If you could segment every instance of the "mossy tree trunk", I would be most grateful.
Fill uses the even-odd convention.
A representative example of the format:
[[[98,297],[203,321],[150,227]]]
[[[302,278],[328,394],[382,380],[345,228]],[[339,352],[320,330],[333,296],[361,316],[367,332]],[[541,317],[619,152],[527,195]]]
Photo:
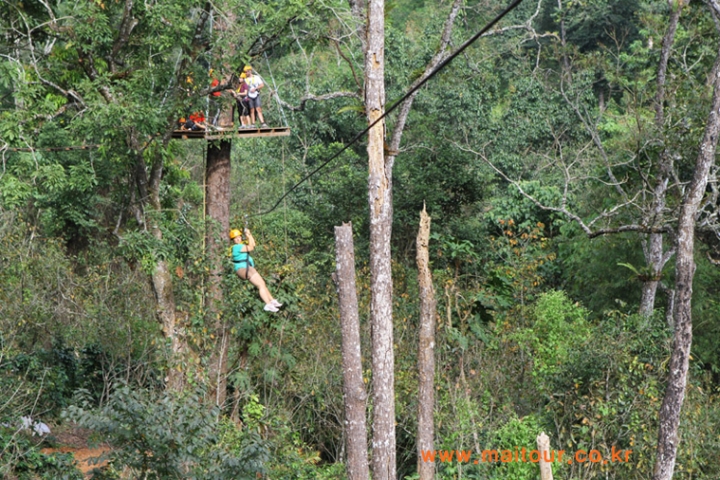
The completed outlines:
[[[207,152],[206,169],[206,252],[210,266],[206,294],[206,321],[213,334],[212,350],[210,355],[208,371],[209,381],[208,394],[218,406],[224,406],[226,398],[228,359],[228,336],[227,317],[223,310],[222,278],[226,259],[224,253],[227,246],[226,238],[229,227],[230,178],[231,168],[230,158],[232,142],[223,140],[209,143]]]

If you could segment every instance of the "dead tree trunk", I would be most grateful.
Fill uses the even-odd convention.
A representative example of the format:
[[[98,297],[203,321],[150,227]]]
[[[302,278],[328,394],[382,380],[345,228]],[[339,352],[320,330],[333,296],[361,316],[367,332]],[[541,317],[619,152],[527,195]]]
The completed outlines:
[[[434,384],[435,362],[434,354],[435,340],[436,299],[429,264],[429,242],[431,219],[424,207],[420,217],[420,224],[416,242],[417,251],[416,258],[417,262],[420,300],[420,320],[418,362],[419,382],[418,415],[418,438],[417,442],[418,472],[420,480],[433,480],[435,475],[435,463],[422,461],[422,451],[433,451],[434,439]]]
[[[225,240],[229,227],[229,218],[230,178],[231,166],[230,161],[231,141],[212,142],[208,145],[206,165],[206,251],[210,266],[206,296],[206,320],[214,336],[214,341],[208,367],[209,383],[208,395],[213,398],[216,405],[224,406],[226,398],[226,388],[228,337],[227,323],[222,311],[223,298],[222,285],[222,276],[226,259],[223,253],[227,244]]]
[[[372,393],[373,405],[372,471],[374,480],[396,480],[396,451],[394,387],[394,365],[392,299],[393,291],[390,248],[392,220],[392,165],[386,164],[384,155],[385,127],[384,121],[380,121],[368,132],[369,175],[370,247],[372,353],[373,389]],[[384,0],[368,0],[367,50],[365,57],[365,103],[368,122],[373,123],[383,115],[385,100],[384,75]]]
[[[657,454],[654,469],[653,480],[670,480],[673,475],[677,452],[678,430],[681,409],[683,404],[686,385],[692,336],[691,300],[695,268],[694,257],[694,241],[696,216],[706,188],[710,169],[713,164],[720,130],[720,49],[715,60],[712,105],[699,151],[693,176],[682,203],[678,223],[677,238],[675,295],[675,329],[673,347],[669,367],[668,383],[660,412]],[[716,14],[720,14],[720,3],[716,0],[712,0],[711,4]]]
[[[338,294],[341,326],[342,346],[343,384],[347,454],[347,471],[349,480],[367,480],[369,476],[367,441],[366,410],[367,395],[363,380],[358,305],[355,278],[355,259],[351,224],[345,224],[335,228],[336,258],[336,273],[334,277]]]

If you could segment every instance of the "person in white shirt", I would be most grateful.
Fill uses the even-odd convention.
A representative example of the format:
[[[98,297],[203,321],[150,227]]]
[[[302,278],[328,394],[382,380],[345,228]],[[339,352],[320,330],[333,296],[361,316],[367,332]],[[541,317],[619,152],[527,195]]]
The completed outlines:
[[[248,93],[251,122],[251,125],[255,125],[255,120],[256,112],[258,118],[261,123],[261,127],[267,127],[262,112],[261,100],[259,92],[264,86],[261,78],[257,75],[253,74],[252,67],[248,65],[244,67],[244,73],[247,75],[245,80],[248,86]]]

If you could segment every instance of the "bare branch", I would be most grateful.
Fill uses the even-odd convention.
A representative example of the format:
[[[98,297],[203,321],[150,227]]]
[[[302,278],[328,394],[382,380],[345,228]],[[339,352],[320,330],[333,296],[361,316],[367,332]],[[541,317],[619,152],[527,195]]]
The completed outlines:
[[[317,95],[307,94],[301,98],[298,106],[291,105],[280,98],[275,91],[269,92],[276,97],[281,105],[293,111],[304,111],[307,101],[317,101],[315,102],[331,100],[337,98],[351,97],[352,98],[362,99],[358,93],[354,92],[341,91],[315,96]]]
[[[600,229],[588,234],[588,238],[592,239],[600,236],[628,232],[636,232],[648,234],[664,234],[671,233],[673,229],[669,226],[657,227],[649,227],[641,225],[632,224],[630,225],[624,225],[616,228]]]
[[[673,233],[672,228],[666,225],[660,227],[632,224],[619,226],[614,228],[591,229],[592,225],[602,219],[608,219],[624,208],[630,205],[634,205],[636,200],[640,193],[639,191],[633,198],[610,209],[603,212],[588,223],[586,222],[576,214],[567,209],[567,188],[564,192],[560,207],[549,206],[541,202],[535,197],[527,193],[520,182],[511,178],[502,170],[489,160],[485,154],[453,142],[457,148],[463,151],[475,154],[481,159],[506,181],[516,187],[521,194],[542,210],[558,212],[562,214],[579,225],[580,227],[591,239],[603,235],[627,232],[654,233]]]
[[[544,204],[531,195],[527,193],[520,183],[520,182],[510,178],[506,173],[489,160],[485,154],[463,146],[455,142],[453,142],[458,149],[467,152],[472,153],[479,157],[499,175],[505,180],[517,188],[520,193],[526,198],[535,204],[539,209],[561,213],[577,223],[588,236],[593,234],[592,229],[577,215],[567,210],[565,206],[565,199],[562,200],[563,207],[553,207]],[[488,145],[486,144],[483,148]]]
[[[565,84],[564,80],[561,80],[560,87],[561,93],[567,104],[571,107],[578,117],[588,133],[592,138],[602,157],[605,164],[607,174],[617,191],[625,201],[628,201],[628,196],[615,176],[613,172],[612,167],[597,130],[594,125],[590,125],[585,115],[580,110],[576,104],[569,99],[565,90],[564,84]]]
[[[356,73],[355,68],[351,60],[345,55],[340,46],[339,40],[331,37],[326,37],[333,42],[339,55],[343,58],[350,68],[354,79],[360,93],[363,89],[362,83],[360,81]]]

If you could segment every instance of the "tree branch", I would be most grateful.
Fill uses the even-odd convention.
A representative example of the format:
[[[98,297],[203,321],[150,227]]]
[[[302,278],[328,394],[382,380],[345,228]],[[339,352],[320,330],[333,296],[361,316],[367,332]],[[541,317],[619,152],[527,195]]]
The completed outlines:
[[[506,173],[491,162],[485,154],[453,142],[457,148],[463,151],[477,155],[481,159],[505,180],[517,188],[520,193],[538,207],[543,210],[560,213],[576,223],[586,234],[590,239],[609,234],[628,232],[655,233],[661,233],[672,234],[673,230],[668,224],[660,227],[633,224],[625,225],[613,228],[591,229],[593,224],[602,219],[610,218],[622,209],[634,203],[640,193],[639,192],[631,199],[608,210],[604,211],[588,223],[576,214],[567,209],[566,200],[567,191],[564,192],[561,207],[556,207],[550,206],[543,203],[533,196],[526,192],[519,181],[510,178]]]
[[[442,61],[446,59],[448,55],[447,50],[451,40],[452,29],[458,14],[462,0],[454,0],[450,11],[445,21],[438,50],[427,65],[422,75],[412,83],[411,89],[416,87],[420,83],[425,80]],[[400,107],[398,115],[392,132],[386,160],[387,167],[392,168],[396,154],[399,150],[403,132],[406,124],[407,118],[411,109],[418,90],[408,97]]]
[[[317,101],[315,102],[330,100],[337,98],[344,98],[348,97],[362,99],[358,93],[354,92],[341,91],[320,95],[307,94],[301,98],[298,106],[291,105],[280,98],[275,91],[269,92],[276,97],[281,105],[293,111],[304,111],[308,101]]]
[[[337,39],[330,37],[326,37],[333,42],[336,48],[338,53],[346,62],[350,68],[354,79],[359,91],[362,92],[363,88],[362,84],[359,79],[357,75],[353,64],[350,60],[344,53],[340,47],[339,41]]]
[[[139,22],[136,18],[132,17],[133,0],[126,0],[123,12],[123,17],[118,32],[118,36],[114,43],[109,59],[109,63],[112,73],[115,73],[116,57],[120,51],[128,42],[133,29],[137,26]]]

